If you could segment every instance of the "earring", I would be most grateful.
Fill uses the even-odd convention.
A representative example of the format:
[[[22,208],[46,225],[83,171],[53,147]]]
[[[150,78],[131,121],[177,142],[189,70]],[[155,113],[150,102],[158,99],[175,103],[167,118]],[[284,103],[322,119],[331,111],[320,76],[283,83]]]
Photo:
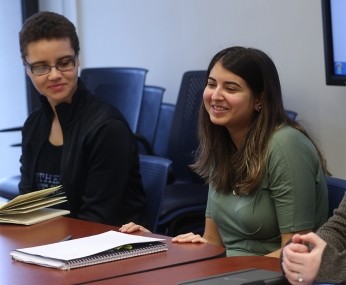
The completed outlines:
[[[257,112],[260,112],[262,108],[262,106],[258,106]]]

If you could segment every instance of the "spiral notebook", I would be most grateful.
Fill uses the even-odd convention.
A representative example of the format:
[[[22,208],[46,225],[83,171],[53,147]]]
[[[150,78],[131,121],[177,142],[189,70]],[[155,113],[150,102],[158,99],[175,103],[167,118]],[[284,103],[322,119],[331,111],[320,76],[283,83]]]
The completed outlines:
[[[104,233],[92,236],[34,247],[18,249],[13,250],[10,254],[14,260],[64,270],[68,270],[76,268],[98,264],[142,255],[151,254],[158,252],[167,251],[168,248],[163,239],[154,238],[128,234],[113,231],[109,231]]]

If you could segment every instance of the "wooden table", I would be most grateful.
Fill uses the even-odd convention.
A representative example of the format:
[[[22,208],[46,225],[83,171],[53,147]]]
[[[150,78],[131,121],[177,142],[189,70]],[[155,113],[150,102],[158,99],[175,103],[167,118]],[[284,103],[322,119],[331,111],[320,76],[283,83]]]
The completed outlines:
[[[36,225],[28,226],[24,226],[0,224],[0,285],[33,284],[50,284],[54,285],[61,284],[74,284],[132,274],[187,263],[219,257],[224,255],[224,249],[221,247],[203,244],[176,244],[171,242],[171,238],[164,236],[152,234],[138,233],[142,235],[165,238],[168,245],[168,251],[111,262],[82,268],[65,271],[28,264],[12,260],[9,253],[12,249],[41,245],[59,241],[68,235],[78,238],[101,233],[110,230],[117,230],[117,228],[112,226],[84,221],[65,217],[60,217]]]
[[[136,284],[165,285],[171,285],[191,280],[219,274],[251,268],[255,268],[266,269],[276,271],[280,271],[280,266],[277,258],[258,256],[248,256],[244,257],[233,257],[212,259],[204,261],[175,266],[131,275],[108,279],[99,280],[94,282],[85,283],[85,284],[96,285],[109,285],[113,284],[130,285]],[[284,281],[283,284],[287,284]]]

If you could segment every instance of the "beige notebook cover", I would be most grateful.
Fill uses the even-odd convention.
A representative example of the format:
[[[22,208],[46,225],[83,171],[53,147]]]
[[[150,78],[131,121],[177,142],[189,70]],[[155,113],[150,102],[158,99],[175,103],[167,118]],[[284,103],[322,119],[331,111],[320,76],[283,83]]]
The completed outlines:
[[[59,216],[66,215],[70,213],[70,211],[64,210],[47,208],[43,208],[32,212],[22,214],[18,214],[0,215],[0,223],[6,223],[24,225],[30,225],[45,221]]]
[[[21,195],[18,196],[8,202],[0,201],[0,223],[8,223],[26,225],[30,225],[34,224],[50,219],[63,215],[69,214],[70,212],[66,210],[54,209],[46,208],[48,207],[68,201],[61,191],[61,186],[54,187],[37,191]]]

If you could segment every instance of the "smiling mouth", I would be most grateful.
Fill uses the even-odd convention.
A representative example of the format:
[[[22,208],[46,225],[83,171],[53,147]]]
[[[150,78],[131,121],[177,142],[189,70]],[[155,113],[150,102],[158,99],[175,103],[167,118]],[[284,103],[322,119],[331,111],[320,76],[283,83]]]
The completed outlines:
[[[221,106],[213,105],[212,104],[212,108],[217,111],[225,111],[228,109],[226,108]]]

